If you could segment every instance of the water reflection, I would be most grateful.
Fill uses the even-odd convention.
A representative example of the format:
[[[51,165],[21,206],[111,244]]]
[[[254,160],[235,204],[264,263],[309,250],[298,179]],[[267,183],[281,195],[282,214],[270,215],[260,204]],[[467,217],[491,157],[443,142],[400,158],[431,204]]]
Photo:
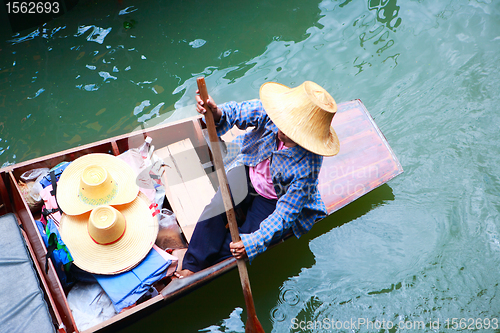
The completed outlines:
[[[400,8],[397,4],[397,0],[368,0],[368,9],[377,11],[377,21],[385,24],[387,28],[393,30],[399,26],[402,22],[402,18],[398,17]]]
[[[402,19],[398,16],[400,7],[397,4],[397,0],[388,0],[384,2],[383,0],[368,0],[368,9],[376,13],[375,18],[372,15],[364,14],[353,22],[354,27],[359,26],[363,32],[359,35],[360,45],[365,51],[368,46],[367,42],[371,41],[371,44],[377,47],[375,52],[371,52],[360,59],[358,56],[354,61],[354,67],[358,69],[357,76],[365,69],[372,66],[373,60],[369,60],[368,54],[372,59],[374,55],[380,56],[384,52],[394,45],[394,40],[391,35],[395,32],[395,28],[401,25]],[[382,62],[383,64],[390,59],[394,62],[391,68],[397,67],[397,59],[400,54],[396,53],[385,58]]]
[[[230,314],[229,318],[223,320],[220,325],[212,325],[206,328],[198,330],[201,332],[216,333],[229,332],[235,332],[233,333],[241,332],[245,332],[245,325],[242,320],[241,316],[243,309],[238,307]]]
[[[270,315],[276,319],[273,323],[274,332],[303,330],[293,329],[291,320],[316,321],[325,319],[349,323],[364,319],[366,324],[391,320],[396,326],[391,332],[404,331],[406,323],[425,323],[418,331],[445,331],[443,319],[457,317],[496,317],[499,306],[497,277],[500,258],[498,254],[498,198],[484,193],[493,188],[485,182],[484,174],[495,174],[491,162],[499,159],[490,154],[498,154],[498,148],[492,148],[489,142],[498,139],[498,131],[493,134],[491,122],[498,124],[499,116],[487,110],[499,100],[492,94],[492,84],[498,83],[498,69],[492,69],[498,58],[499,44],[490,44],[498,35],[498,11],[493,15],[492,5],[474,1],[442,3],[431,5],[413,1],[369,2],[362,12],[357,1],[344,1],[342,10],[349,8],[353,24],[342,25],[344,39],[350,42],[351,54],[356,54],[357,78],[352,86],[360,94],[362,89],[374,103],[370,109],[399,156],[406,172],[390,183],[396,199],[311,240],[309,246],[314,255],[315,263],[281,285],[282,294],[292,292],[300,300],[295,306],[283,301],[284,297],[278,298]],[[378,329],[349,327],[338,331],[378,331]],[[431,326],[439,317],[442,321],[439,330]],[[318,332],[327,331],[318,328],[305,331]],[[397,327],[402,321],[403,329]]]
[[[299,42],[307,38],[306,30],[317,21],[319,10],[316,4],[304,4],[297,0],[290,2],[286,8],[263,1],[242,4],[225,4],[214,9],[213,4],[203,3],[165,3],[152,0],[135,4],[97,3],[81,2],[73,10],[39,27],[8,35],[3,29],[0,64],[0,101],[3,108],[0,117],[7,130],[2,132],[2,138],[13,142],[0,151],[0,164],[20,162],[20,156],[32,156],[30,149],[45,154],[132,130],[140,123],[152,118],[171,113],[177,101],[187,91],[182,86],[196,74],[215,70],[226,70],[224,81],[234,82],[256,66],[247,62],[264,51],[269,42],[276,40],[287,40]],[[31,134],[22,132],[19,114],[27,115],[24,109],[33,114],[32,120],[37,120],[42,140],[34,140]],[[134,112],[134,108],[145,100],[151,102],[140,114]],[[18,145],[17,136],[26,136],[28,145]],[[81,140],[73,139],[67,128],[81,136]],[[97,114],[103,108],[108,109],[106,113]],[[87,126],[97,121],[99,126]],[[52,122],[48,132],[46,122]],[[96,120],[86,122],[91,116]],[[295,24],[287,25],[292,19]],[[176,106],[186,106],[186,102]]]

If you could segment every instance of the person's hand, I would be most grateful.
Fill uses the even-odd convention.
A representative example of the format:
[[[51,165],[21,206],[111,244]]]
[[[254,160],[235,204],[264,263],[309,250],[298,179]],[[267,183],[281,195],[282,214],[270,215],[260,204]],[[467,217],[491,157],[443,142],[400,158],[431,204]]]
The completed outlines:
[[[235,243],[231,242],[230,245],[230,250],[233,256],[237,259],[245,259],[247,256],[246,250],[244,246],[242,241],[241,240]]]
[[[208,108],[211,109],[214,117],[214,121],[217,123],[220,119],[222,115],[222,111],[218,108],[216,103],[215,103],[210,95],[209,94],[207,101]],[[204,115],[207,111],[207,110],[199,94],[199,90],[197,90],[196,93],[196,108],[197,112]]]

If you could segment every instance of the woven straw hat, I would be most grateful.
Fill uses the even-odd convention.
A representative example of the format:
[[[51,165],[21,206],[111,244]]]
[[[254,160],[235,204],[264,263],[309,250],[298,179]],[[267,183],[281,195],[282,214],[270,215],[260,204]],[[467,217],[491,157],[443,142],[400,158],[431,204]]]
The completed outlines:
[[[151,249],[156,239],[159,228],[157,218],[152,216],[149,206],[149,200],[141,193],[137,198],[130,203],[113,207],[109,206],[98,206],[91,211],[77,216],[62,214],[60,226],[60,235],[70,251],[76,265],[80,268],[91,273],[112,275],[127,271],[131,269],[144,259]]]
[[[340,146],[338,138],[331,124],[333,118],[337,110],[337,106],[335,101],[327,91],[315,83],[310,81],[306,81],[295,88],[290,88],[284,85],[272,82],[264,83],[260,89],[260,98],[266,112],[277,127],[287,136],[296,143],[306,149],[319,155],[328,156],[336,155],[339,151]]]
[[[89,211],[95,207],[101,205],[118,205],[128,203],[135,199],[138,195],[139,189],[136,183],[136,176],[132,168],[125,162],[118,158],[108,154],[95,153],[83,156],[73,161],[63,172],[58,182],[56,198],[59,205],[63,212],[68,215],[79,215]]]

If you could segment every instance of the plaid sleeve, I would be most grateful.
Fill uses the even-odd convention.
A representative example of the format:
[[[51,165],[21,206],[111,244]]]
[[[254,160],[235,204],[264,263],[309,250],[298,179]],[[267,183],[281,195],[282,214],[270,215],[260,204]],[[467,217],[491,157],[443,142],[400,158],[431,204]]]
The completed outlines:
[[[266,251],[274,237],[280,237],[285,229],[283,223],[283,221],[276,211],[272,214],[260,224],[260,228],[254,232],[249,234],[240,234],[240,236],[248,256],[250,263],[260,253]]]
[[[264,110],[260,101],[261,100],[252,100],[239,103],[235,102],[228,102],[218,106],[222,109],[222,116],[218,124],[216,124],[218,137],[224,134],[234,126],[236,126],[241,129],[245,129],[252,126],[258,127],[264,124],[267,119],[267,115]]]
[[[279,198],[274,212],[260,224],[260,228],[251,234],[242,234],[240,235],[246,250],[250,262],[259,254],[267,250],[272,240],[281,238],[285,230],[289,229],[297,218],[303,207],[306,203],[308,199],[306,188],[303,180],[299,180],[291,184],[285,194]]]

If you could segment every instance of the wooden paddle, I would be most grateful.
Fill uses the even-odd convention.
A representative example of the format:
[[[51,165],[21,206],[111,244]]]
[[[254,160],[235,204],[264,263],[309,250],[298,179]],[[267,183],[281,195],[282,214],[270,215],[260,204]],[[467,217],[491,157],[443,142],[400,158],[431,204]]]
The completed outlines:
[[[197,81],[200,96],[207,111],[205,114],[205,121],[207,126],[215,166],[223,201],[225,208],[231,236],[233,243],[240,241],[240,238],[231,197],[230,190],[225,171],[221,152],[212,111],[207,102],[208,98],[208,94],[204,78],[200,76]],[[264,331],[257,317],[253,300],[246,264],[244,259],[237,259],[237,264],[246,305],[247,313],[247,319],[245,327],[245,333],[264,332]]]

